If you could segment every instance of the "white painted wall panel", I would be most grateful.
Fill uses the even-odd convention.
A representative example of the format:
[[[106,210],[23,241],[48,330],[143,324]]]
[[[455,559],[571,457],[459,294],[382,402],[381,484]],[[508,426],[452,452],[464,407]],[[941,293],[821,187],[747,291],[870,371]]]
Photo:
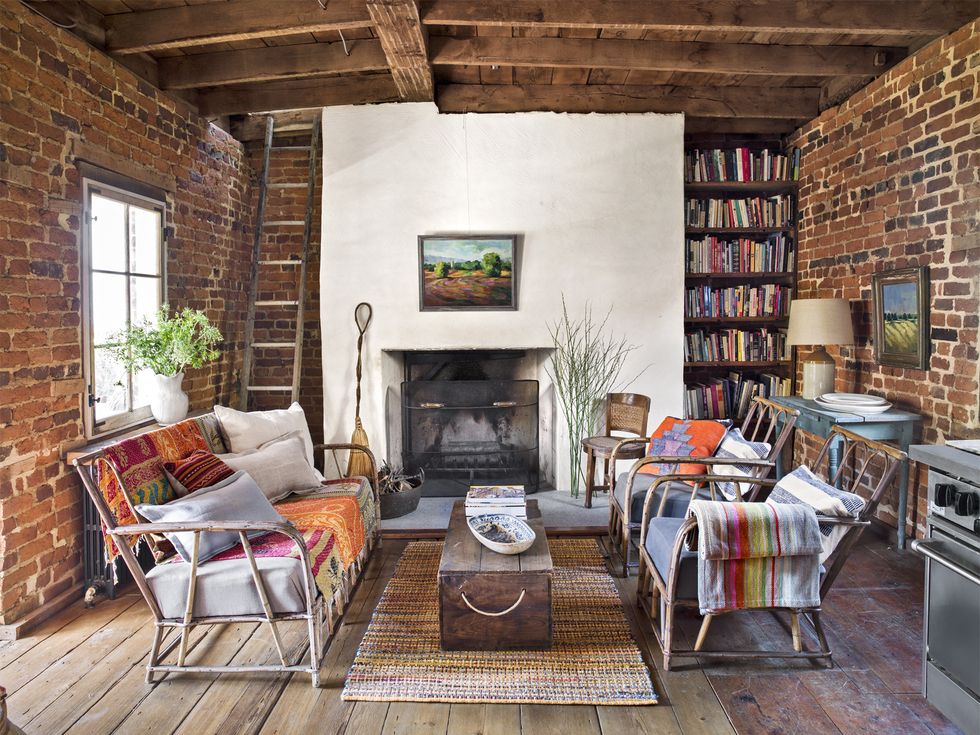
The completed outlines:
[[[353,425],[353,388],[356,333],[351,316],[356,302],[370,301],[375,311],[366,346],[361,414],[374,446],[384,456],[384,387],[382,349],[544,347],[550,343],[547,327],[560,313],[562,292],[576,315],[589,299],[598,315],[613,307],[612,325],[639,346],[623,372],[630,376],[649,366],[630,389],[652,396],[652,420],[682,411],[683,192],[682,171],[683,119],[678,115],[564,115],[548,113],[440,115],[430,103],[326,108],[323,113],[324,167],[321,291],[324,366],[325,434],[327,441],[348,437]],[[442,233],[518,233],[525,239],[519,265],[519,310],[515,312],[418,312],[417,235]],[[559,484],[564,487],[564,445],[558,441]]]

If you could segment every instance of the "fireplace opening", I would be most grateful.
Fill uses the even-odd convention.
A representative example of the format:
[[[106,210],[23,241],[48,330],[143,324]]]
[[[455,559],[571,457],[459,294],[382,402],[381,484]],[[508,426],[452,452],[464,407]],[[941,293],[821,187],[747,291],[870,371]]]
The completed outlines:
[[[526,492],[537,492],[539,483],[538,460],[538,381],[512,378],[515,363],[524,356],[521,351],[472,352],[466,353],[415,353],[410,357],[406,355],[405,380],[402,384],[402,461],[407,470],[423,469],[427,478],[421,490],[426,496],[463,496],[472,484],[517,484],[525,486]]]

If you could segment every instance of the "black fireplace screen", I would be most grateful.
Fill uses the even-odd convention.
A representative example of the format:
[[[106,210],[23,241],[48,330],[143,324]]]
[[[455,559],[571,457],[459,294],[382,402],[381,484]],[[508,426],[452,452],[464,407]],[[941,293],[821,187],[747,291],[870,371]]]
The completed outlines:
[[[522,484],[528,493],[538,490],[538,382],[534,380],[422,380],[403,382],[402,387],[403,464],[408,469],[424,469],[426,478],[422,493],[428,495],[464,495],[470,484]]]

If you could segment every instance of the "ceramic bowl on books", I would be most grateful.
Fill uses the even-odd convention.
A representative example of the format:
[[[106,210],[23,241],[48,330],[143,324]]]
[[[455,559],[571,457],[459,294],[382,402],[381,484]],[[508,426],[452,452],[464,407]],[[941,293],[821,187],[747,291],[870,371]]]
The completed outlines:
[[[816,403],[823,408],[829,411],[867,415],[873,415],[886,412],[891,409],[893,404],[886,401],[879,404],[842,403],[823,400],[822,396],[815,398]]]
[[[522,520],[512,516],[501,514],[484,514],[467,519],[468,526],[476,538],[485,546],[495,552],[509,555],[518,554],[528,550],[533,545],[536,535],[534,530]]]

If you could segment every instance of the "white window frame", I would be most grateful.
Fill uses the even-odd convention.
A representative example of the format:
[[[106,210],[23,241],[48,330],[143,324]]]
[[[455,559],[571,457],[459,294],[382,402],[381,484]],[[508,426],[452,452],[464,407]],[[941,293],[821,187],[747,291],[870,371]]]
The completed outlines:
[[[153,422],[149,405],[133,407],[131,411],[118,414],[97,422],[95,414],[95,341],[93,321],[93,282],[92,249],[91,197],[92,193],[145,209],[151,209],[160,212],[160,257],[159,270],[161,303],[167,302],[167,236],[167,204],[164,196],[147,196],[117,185],[111,185],[85,175],[82,179],[83,202],[82,245],[80,256],[81,270],[83,375],[85,383],[82,399],[85,436],[90,439]],[[126,275],[158,276],[130,271],[130,248],[126,246]],[[133,181],[132,189],[148,188]],[[129,231],[128,210],[125,230]],[[129,386],[132,392],[132,379]]]

